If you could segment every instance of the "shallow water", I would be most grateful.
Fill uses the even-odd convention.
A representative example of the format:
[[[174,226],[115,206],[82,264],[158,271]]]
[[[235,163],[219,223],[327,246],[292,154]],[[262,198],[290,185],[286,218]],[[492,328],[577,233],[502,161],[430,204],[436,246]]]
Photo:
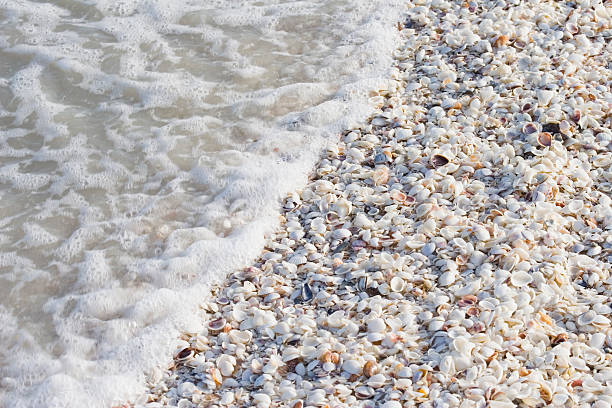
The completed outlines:
[[[383,87],[397,39],[396,23],[402,10],[395,0],[272,1],[62,0],[50,1],[0,0],[0,326],[0,402],[7,406],[105,406],[142,393],[146,370],[168,361],[178,329],[198,330],[194,309],[211,284],[255,258],[277,222],[279,198],[303,184],[321,149],[343,128],[367,117],[369,91]]]

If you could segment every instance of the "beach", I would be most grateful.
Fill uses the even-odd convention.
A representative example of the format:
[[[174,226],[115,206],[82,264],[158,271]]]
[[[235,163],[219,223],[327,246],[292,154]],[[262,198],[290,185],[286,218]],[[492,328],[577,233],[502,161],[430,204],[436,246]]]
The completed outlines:
[[[201,302],[202,331],[182,333],[172,363],[149,372],[147,393],[128,405],[151,407],[439,407],[612,407],[612,276],[612,133],[611,2],[493,1],[418,1],[410,2],[397,24],[402,43],[395,53],[389,86],[369,95],[376,112],[364,123],[341,132],[337,143],[329,143],[305,185],[287,195],[281,204],[280,227],[266,237],[265,250],[252,265],[234,272]]]

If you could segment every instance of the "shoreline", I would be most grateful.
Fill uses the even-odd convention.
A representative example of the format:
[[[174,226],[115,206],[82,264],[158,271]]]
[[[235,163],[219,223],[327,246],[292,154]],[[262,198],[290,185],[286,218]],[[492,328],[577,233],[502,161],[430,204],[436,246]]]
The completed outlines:
[[[331,407],[488,406],[493,408],[544,405],[611,407],[612,401],[611,265],[612,261],[612,166],[610,114],[612,79],[604,34],[610,31],[611,11],[595,7],[574,11],[565,4],[540,2],[489,10],[442,2],[438,8],[411,6],[402,28],[403,48],[397,52],[396,88],[372,97],[379,110],[363,126],[344,132],[338,143],[328,148],[304,190],[291,194],[283,203],[280,229],[268,239],[264,253],[252,266],[230,275],[202,306],[202,317],[208,328],[200,333],[185,333],[172,368],[151,374],[148,395],[135,406],[246,406]],[[494,29],[484,22],[488,20],[500,25]]]

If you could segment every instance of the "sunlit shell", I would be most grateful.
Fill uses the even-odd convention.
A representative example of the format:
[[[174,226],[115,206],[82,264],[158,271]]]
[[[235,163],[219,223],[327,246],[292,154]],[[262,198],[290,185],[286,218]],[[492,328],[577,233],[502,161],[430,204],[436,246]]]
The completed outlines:
[[[526,286],[533,281],[533,279],[530,274],[524,271],[516,271],[511,274],[510,280],[513,285],[517,287],[522,287]]]

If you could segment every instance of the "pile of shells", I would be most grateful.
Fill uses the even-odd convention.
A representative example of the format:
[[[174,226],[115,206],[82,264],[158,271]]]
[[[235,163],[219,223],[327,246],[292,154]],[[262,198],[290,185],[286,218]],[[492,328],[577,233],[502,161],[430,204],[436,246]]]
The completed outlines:
[[[254,265],[231,276],[202,307],[208,327],[200,333],[186,333],[170,370],[153,373],[146,406],[291,407],[450,407],[579,406],[610,407],[612,403],[612,276],[612,143],[611,8],[596,1],[467,1],[415,0],[407,3],[407,17],[401,27],[405,45],[397,52],[396,86],[372,98],[379,111],[364,126],[345,132],[318,165],[308,185],[285,200],[281,230],[269,239],[266,250]]]

